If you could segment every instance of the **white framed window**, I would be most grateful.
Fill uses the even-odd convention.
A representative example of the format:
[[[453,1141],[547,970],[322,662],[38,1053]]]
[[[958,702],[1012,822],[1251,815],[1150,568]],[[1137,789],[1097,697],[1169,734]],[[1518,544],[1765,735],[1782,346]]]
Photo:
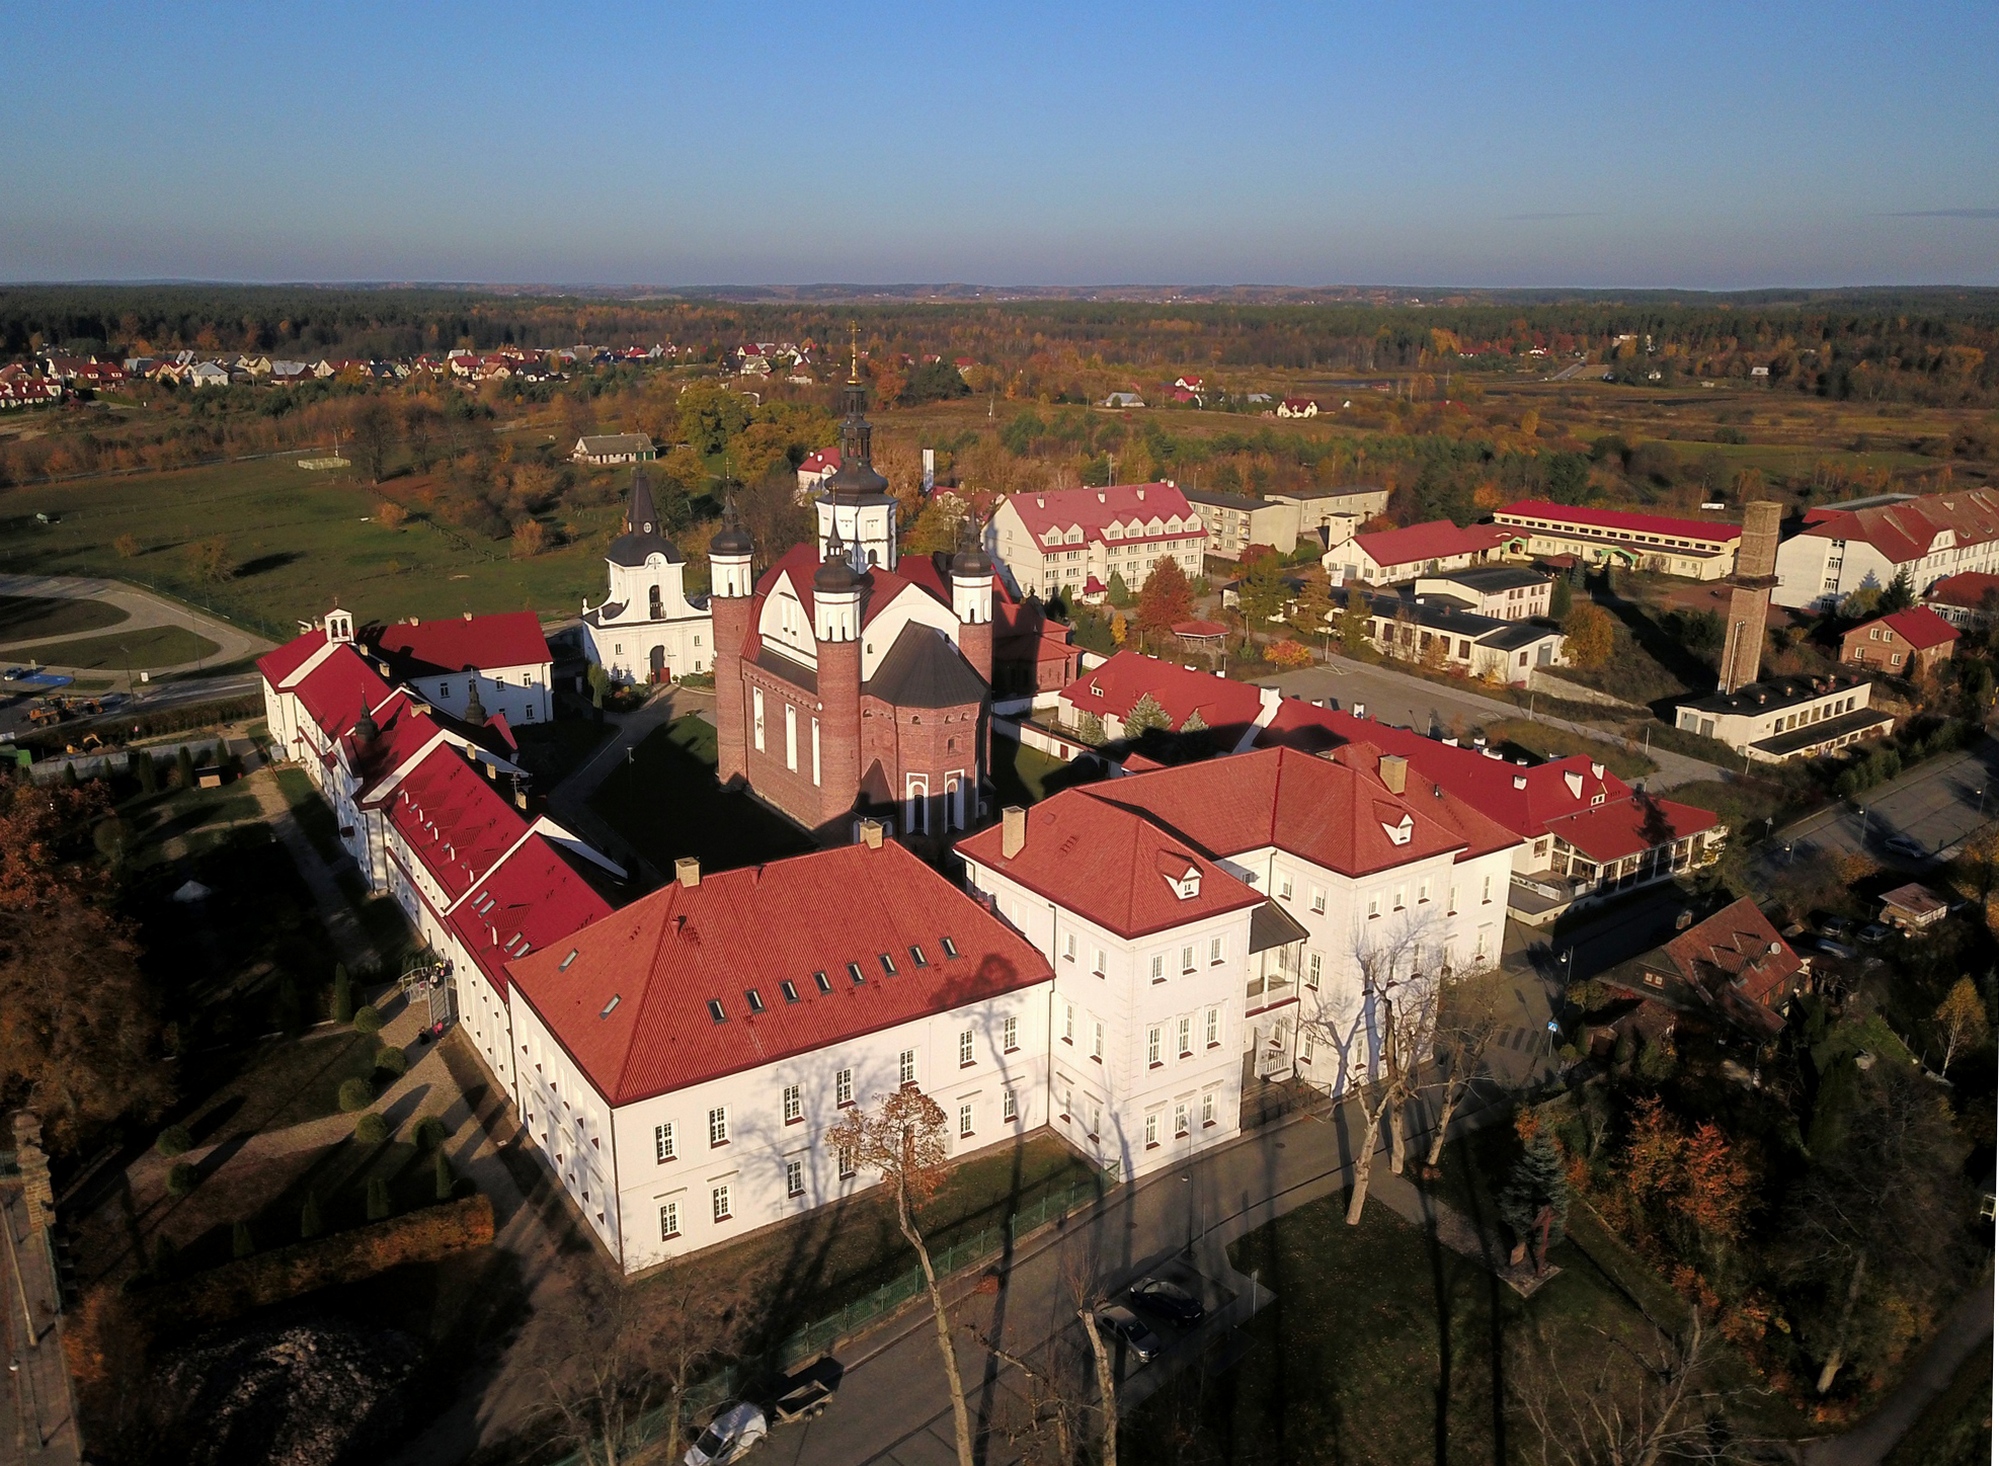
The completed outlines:
[[[679,1236],[681,1232],[679,1201],[669,1201],[662,1204],[660,1208],[661,1240],[671,1240]]]
[[[669,1121],[655,1126],[655,1140],[656,1162],[663,1163],[677,1159],[677,1122]]]
[[[1427,877],[1418,884],[1418,904],[1427,904],[1431,899],[1431,881]]]
[[[837,1148],[837,1164],[839,1176],[843,1179],[848,1179],[857,1175],[857,1158],[852,1147],[843,1145]]]
[[[974,1062],[974,1029],[968,1028],[961,1031],[958,1046],[960,1067],[970,1067]]]
[[[849,1068],[842,1068],[835,1073],[836,1106],[852,1105],[854,1098],[853,1070]]]
[[[785,741],[785,752],[786,768],[795,771],[798,766],[797,712],[795,705],[787,702],[784,709]]]
[[[713,1222],[720,1223],[730,1220],[732,1215],[731,1196],[732,1189],[730,1183],[724,1183],[714,1187],[711,1196]]]
[[[1002,1120],[1011,1123],[1018,1119],[1017,1097],[1013,1089],[1009,1088],[1002,1091]]]
[[[1094,950],[1093,976],[1103,977],[1107,972],[1107,959],[1105,950],[1100,947]]]
[[[1101,1020],[1093,1020],[1092,1057],[1098,1060],[1102,1059],[1104,1051],[1105,1025]]]
[[[1201,1096],[1201,1118],[1204,1126],[1211,1125],[1216,1121],[1216,1092],[1208,1091]]]
[[[1195,969],[1195,948],[1191,945],[1185,945],[1181,950],[1181,968],[1184,973],[1192,973]]]
[[[1064,935],[1064,959],[1073,962],[1076,956],[1077,945],[1075,935],[1072,931]]]
[[[1180,1016],[1176,1022],[1177,1050],[1180,1057],[1189,1057],[1192,1053],[1192,1016]]]
[[[1210,944],[1209,959],[1211,965],[1219,965],[1224,959],[1224,938],[1218,935],[1211,938]]]
[[[799,1084],[785,1085],[782,1092],[782,1109],[784,1122],[788,1124],[797,1123],[802,1120],[802,1093]]]
[[[1482,897],[1482,905],[1491,903],[1492,877],[1488,875],[1483,878]]]
[[[1158,1066],[1162,1061],[1162,1041],[1161,1028],[1157,1025],[1147,1027],[1146,1057],[1149,1066]]]
[[[752,688],[753,733],[754,746],[757,751],[764,751],[766,746],[765,735],[765,718],[764,695],[761,688]]]
[[[1278,895],[1283,899],[1288,900],[1292,899],[1293,893],[1293,883],[1291,875],[1287,872],[1280,876]]]
[[[1009,1053],[1018,1052],[1018,1018],[1010,1016],[1004,1019],[1002,1025],[1002,1047],[1004,1052]]]
[[[916,1083],[916,1050],[906,1049],[900,1052],[898,1061],[899,1083],[903,1085],[910,1085]]]
[[[1157,1111],[1147,1114],[1144,1119],[1144,1143],[1147,1148],[1152,1148],[1157,1146],[1159,1142],[1159,1129],[1160,1115]]]
[[[785,1162],[786,1194],[788,1198],[798,1198],[804,1196],[803,1164],[801,1160],[792,1159]]]
[[[1301,1035],[1300,1058],[1301,1063],[1308,1064],[1312,1063],[1314,1052],[1314,1037],[1311,1031],[1301,1026]]]
[[[1206,1009],[1205,1020],[1205,1042],[1210,1048],[1220,1045],[1220,1009],[1215,1005]]]
[[[1380,914],[1380,895],[1370,895],[1367,899],[1367,915],[1370,919],[1377,918]]]
[[[958,1133],[961,1139],[974,1135],[975,1106],[973,1102],[967,1101],[960,1104],[958,1112]]]
[[[1184,1137],[1190,1133],[1188,1105],[1184,1101],[1174,1103],[1174,1133],[1176,1137]]]
[[[1326,910],[1326,893],[1323,888],[1315,885],[1311,889],[1310,909],[1314,914],[1324,914]]]
[[[726,1106],[712,1108],[709,1112],[709,1131],[711,1148],[727,1144],[729,1140],[729,1126]]]
[[[1164,953],[1152,955],[1151,962],[1151,979],[1155,982],[1164,981]]]
[[[1073,1003],[1065,1003],[1064,1026],[1063,1038],[1067,1042],[1074,1043],[1076,1010]]]
[[[1307,975],[1306,984],[1308,988],[1315,991],[1319,989],[1322,971],[1322,955],[1316,951],[1308,954],[1307,965]]]

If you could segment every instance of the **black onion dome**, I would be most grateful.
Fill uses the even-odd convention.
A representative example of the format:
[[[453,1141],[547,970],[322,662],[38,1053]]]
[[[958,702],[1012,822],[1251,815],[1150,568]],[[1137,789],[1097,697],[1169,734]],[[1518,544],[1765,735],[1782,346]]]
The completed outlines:
[[[751,537],[741,526],[732,496],[725,505],[721,528],[710,542],[710,554],[739,555],[750,555],[753,549]]]
[[[829,555],[816,571],[814,577],[814,586],[817,591],[841,593],[850,592],[858,586],[859,579],[850,562],[842,555]]]

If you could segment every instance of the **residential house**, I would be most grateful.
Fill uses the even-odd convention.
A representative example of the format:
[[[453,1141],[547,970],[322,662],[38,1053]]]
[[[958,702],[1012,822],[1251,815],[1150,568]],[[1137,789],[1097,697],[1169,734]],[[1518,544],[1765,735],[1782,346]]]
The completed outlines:
[[[1740,525],[1684,519],[1626,511],[1529,500],[1510,504],[1494,513],[1493,523],[1508,527],[1525,541],[1522,553],[1534,558],[1573,555],[1587,565],[1613,565],[1700,580],[1719,580],[1733,573],[1741,536]]]
[[[1835,603],[1857,589],[1889,587],[1899,576],[1906,578],[1916,596],[1923,599],[1938,582],[1966,572],[1999,573],[1999,489],[1979,488],[1913,497],[1885,496],[1808,510],[1802,531],[1781,543],[1778,555],[1775,603],[1791,607],[1812,607]]]
[[[1122,649],[1097,667],[1087,670],[1059,692],[1056,715],[1063,728],[1083,732],[1092,718],[1108,740],[1125,738],[1133,709],[1146,697],[1162,711],[1172,732],[1210,731],[1210,740],[1228,752],[1247,747],[1275,712],[1281,699],[1275,689],[1263,688]]]
[[[1332,590],[1334,606],[1327,619],[1328,630],[1336,624],[1349,597],[1359,595],[1366,605],[1369,640],[1377,649],[1396,660],[1421,662],[1437,670],[1457,671],[1475,678],[1521,686],[1529,685],[1534,670],[1561,666],[1565,655],[1566,639],[1559,625],[1547,620],[1509,620],[1468,612],[1459,597],[1435,597],[1409,592],[1370,593],[1353,584]]]
[[[572,451],[572,461],[601,465],[647,462],[656,459],[657,451],[650,437],[642,432],[586,436],[579,437]]]
[[[1987,572],[1963,572],[1946,577],[1931,587],[1924,598],[1924,603],[1950,623],[1961,628],[1988,625],[1999,619],[1999,574]]]
[[[1778,763],[1827,755],[1863,740],[1892,732],[1894,715],[1870,706],[1873,682],[1861,677],[1835,675],[1823,677],[1778,677],[1744,685],[1731,693],[1718,692],[1679,703],[1676,727],[1715,739],[1754,761]]]
[[[1552,576],[1520,566],[1486,565],[1417,578],[1413,589],[1418,597],[1426,600],[1445,598],[1461,603],[1461,608],[1471,613],[1503,620],[1517,620],[1548,616],[1552,594]]]
[[[1459,526],[1445,518],[1403,528],[1357,535],[1329,549],[1321,560],[1334,585],[1350,584],[1387,585],[1467,567],[1484,561],[1509,547],[1514,534],[1489,525]]]
[[[1775,1038],[1783,1030],[1792,996],[1810,986],[1810,965],[1788,944],[1751,898],[1744,897],[1677,935],[1659,947],[1597,975],[1596,981],[1634,998],[1662,1005],[1675,1019],[1667,1037],[1685,1025],[1736,1032],[1760,1044]]]
[[[534,611],[423,620],[416,618],[363,632],[367,649],[387,666],[389,680],[412,688],[425,700],[459,714],[474,727],[499,718],[515,726],[549,722],[553,718],[552,691],[553,657]]]
[[[1308,397],[1286,396],[1280,402],[1276,410],[1277,414],[1280,418],[1306,418],[1318,416],[1321,407],[1316,399]]]
[[[821,487],[825,481],[837,473],[841,464],[840,451],[836,446],[813,451],[801,461],[797,470],[798,493],[801,498],[807,497]]]
[[[224,387],[230,384],[230,373],[223,367],[212,361],[199,361],[191,364],[186,370],[184,378],[187,384],[195,388]]]
[[[1251,545],[1262,545],[1287,555],[1296,547],[1300,514],[1297,505],[1226,493],[1188,489],[1181,491],[1208,532],[1208,553],[1223,559],[1238,560]]]
[[[1109,394],[1101,405],[1107,408],[1120,409],[1142,409],[1147,405],[1136,391],[1116,391]]]
[[[1920,931],[1941,922],[1948,913],[1949,907],[1945,900],[1921,884],[1911,882],[1887,891],[1879,898],[1881,903],[1880,920],[1909,933]]]
[[[1960,631],[1949,621],[1929,606],[1917,606],[1864,622],[1845,631],[1841,637],[1840,662],[1905,677],[1921,676],[1953,656]]]
[[[1107,587],[1116,573],[1135,594],[1162,558],[1173,558],[1190,580],[1200,576],[1209,532],[1185,495],[1173,484],[1169,482],[1011,494],[999,504],[985,530],[986,547],[1019,595],[1038,595],[1045,601],[1059,594],[1080,595],[1091,576]]]

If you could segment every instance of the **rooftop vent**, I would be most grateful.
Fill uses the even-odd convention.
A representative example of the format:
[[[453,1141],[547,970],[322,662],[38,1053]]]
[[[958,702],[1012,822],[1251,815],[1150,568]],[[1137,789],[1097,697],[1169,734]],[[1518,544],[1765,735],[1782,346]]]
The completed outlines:
[[[621,994],[614,993],[600,1011],[599,1016],[600,1020],[607,1019],[619,1004],[621,1000]]]

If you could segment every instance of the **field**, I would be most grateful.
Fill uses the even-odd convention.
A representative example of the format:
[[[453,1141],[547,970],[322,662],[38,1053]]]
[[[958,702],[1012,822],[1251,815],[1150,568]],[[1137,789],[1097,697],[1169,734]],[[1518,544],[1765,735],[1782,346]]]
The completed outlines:
[[[8,654],[14,660],[50,666],[105,671],[143,670],[178,665],[213,655],[221,649],[215,642],[179,626],[160,626],[127,632],[14,648]]]
[[[179,471],[26,486],[0,492],[0,570],[19,573],[89,575],[131,580],[217,611],[278,639],[291,635],[294,621],[321,615],[336,599],[363,618],[429,617],[523,609],[572,609],[605,589],[600,534],[611,529],[620,510],[613,506],[573,512],[578,539],[528,560],[508,559],[506,543],[473,541],[417,517],[393,530],[372,521],[384,495],[345,472],[326,474],[304,471],[286,456]],[[189,547],[217,536],[226,539],[230,577],[215,582],[199,574]],[[137,554],[121,556],[116,543],[125,534],[138,542]],[[406,493],[408,480],[389,483],[390,493]],[[43,526],[37,512],[60,522]]]
[[[129,619],[129,613],[106,602],[82,599],[23,596],[0,596],[0,644],[35,638],[65,636],[103,629]]]
[[[688,714],[655,731],[636,747],[631,761],[616,768],[591,798],[590,806],[660,870],[669,873],[676,858],[697,857],[708,871],[734,868],[810,851],[814,843],[797,827],[745,793],[724,791],[715,780],[716,734],[711,724]]]

